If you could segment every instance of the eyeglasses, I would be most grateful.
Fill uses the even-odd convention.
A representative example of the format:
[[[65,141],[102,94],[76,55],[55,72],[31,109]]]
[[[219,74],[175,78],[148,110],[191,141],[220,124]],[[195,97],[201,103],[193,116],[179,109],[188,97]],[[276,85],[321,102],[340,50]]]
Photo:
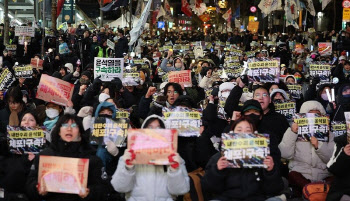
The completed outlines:
[[[178,94],[178,92],[176,91],[167,91],[167,93],[168,95],[173,94]]]
[[[63,123],[61,127],[63,128],[67,128],[66,129],[70,127],[71,128],[78,128],[76,123],[69,124],[67,123]]]
[[[254,98],[260,98],[262,96],[264,98],[269,97],[269,94],[265,93],[261,94],[254,94]]]

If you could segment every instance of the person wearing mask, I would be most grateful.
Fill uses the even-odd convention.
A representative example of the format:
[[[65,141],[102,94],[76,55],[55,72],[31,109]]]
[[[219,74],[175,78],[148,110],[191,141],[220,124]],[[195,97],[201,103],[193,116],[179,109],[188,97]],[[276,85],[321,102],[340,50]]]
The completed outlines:
[[[55,126],[59,118],[59,117],[63,110],[62,107],[56,104],[51,102],[47,102],[46,105],[46,111],[45,109],[46,116],[45,120],[43,124],[43,125],[50,133]],[[51,137],[47,135],[48,140],[50,141],[52,140],[48,138]]]
[[[208,192],[213,194],[212,200],[230,201],[235,200],[250,200],[259,201],[270,200],[266,198],[277,196],[283,187],[283,182],[281,177],[272,157],[268,156],[263,160],[267,168],[266,169],[246,168],[228,168],[228,162],[226,158],[219,153],[212,156],[206,167],[205,174],[201,181],[203,192]],[[256,131],[254,124],[249,118],[241,117],[235,121],[231,128],[234,133],[243,133],[250,134]],[[272,200],[282,200],[277,198]]]
[[[139,108],[138,106],[140,118],[144,119],[148,116],[152,114],[156,114],[160,116],[162,113],[162,107],[172,107],[179,96],[183,94],[183,91],[181,87],[182,86],[177,83],[176,83],[168,82],[164,88],[164,90],[163,97],[158,97],[156,103],[150,109],[150,105],[153,99],[152,95],[156,93],[156,87],[149,87],[147,92],[145,96],[142,97],[139,103]],[[161,100],[159,99],[164,99],[165,97],[165,100]]]
[[[131,150],[127,149],[124,154],[119,160],[118,166],[112,178],[111,183],[114,188],[117,192],[126,193],[125,197],[127,201],[137,200],[154,201],[168,200],[166,201],[174,200],[176,196],[186,194],[190,189],[190,184],[184,160],[180,157],[178,153],[169,156],[169,165],[165,166],[157,165],[133,165],[132,162],[133,158]],[[164,129],[165,125],[164,120],[160,117],[156,115],[150,115],[144,122],[141,127],[144,129]]]
[[[343,84],[348,83],[350,82],[349,80],[350,78],[350,63],[349,61],[345,61],[343,65],[342,64],[338,64],[335,68],[332,75],[333,77],[337,77],[339,80],[338,84],[337,85],[338,87]]]
[[[102,200],[103,198],[104,186],[102,182],[101,173],[102,163],[100,159],[94,154],[94,150],[89,142],[89,135],[84,131],[82,123],[79,117],[71,114],[64,114],[57,122],[57,123],[51,134],[52,138],[50,146],[39,153],[39,156],[35,158],[34,165],[35,163],[35,169],[31,170],[26,183],[25,187],[28,197],[33,200],[42,200],[44,199],[48,201],[63,200],[77,201],[80,200]],[[41,155],[50,156],[54,156],[76,158],[85,158],[89,159],[88,175],[87,188],[86,188],[78,194],[68,194],[48,192],[44,184],[38,188],[38,176],[39,160]]]
[[[120,29],[118,29],[116,39],[117,37],[117,42],[115,46],[115,57],[118,58],[124,58],[124,53],[128,53],[128,40],[124,35],[124,30]]]
[[[173,51],[171,50],[168,51],[168,56],[162,60],[160,67],[164,72],[176,71],[180,71],[185,69],[184,63],[183,63],[182,59],[178,57],[173,60],[172,66],[167,66],[167,64],[169,60],[173,54]]]
[[[329,142],[324,142],[318,141],[316,137],[312,136],[310,139],[310,142],[298,141],[298,125],[294,122],[291,127],[287,129],[286,133],[285,133],[281,142],[278,147],[280,148],[282,158],[289,160],[289,171],[288,178],[290,185],[292,188],[292,194],[297,197],[300,197],[302,194],[302,188],[307,184],[313,182],[327,180],[325,181],[329,181],[331,176],[327,169],[326,165],[331,157],[333,152],[334,144],[334,136],[330,131],[329,138]],[[314,113],[320,115],[325,115],[326,113],[323,107],[319,102],[315,101],[306,101],[302,106],[299,113]]]

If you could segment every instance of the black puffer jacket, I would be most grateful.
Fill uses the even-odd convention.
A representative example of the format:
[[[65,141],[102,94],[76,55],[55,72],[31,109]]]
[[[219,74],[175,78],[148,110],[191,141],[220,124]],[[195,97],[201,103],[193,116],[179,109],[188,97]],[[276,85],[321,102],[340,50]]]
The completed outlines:
[[[337,107],[334,112],[333,121],[345,121],[344,111],[345,112],[349,112],[350,110],[350,97],[346,97],[342,95],[342,92],[344,88],[350,86],[350,83],[346,84],[344,84],[339,87],[337,95]]]
[[[264,169],[255,169],[257,168],[250,169],[244,168],[240,169],[236,168],[229,168],[219,171],[217,168],[217,162],[221,156],[221,154],[217,152],[210,160],[207,165],[205,174],[201,181],[203,192],[206,192],[214,194],[213,199],[215,200],[228,201],[261,201],[265,200],[269,197],[276,195],[283,189],[283,182],[278,170],[279,169],[274,169],[270,172],[268,172]]]
[[[103,200],[103,196],[106,187],[103,185],[101,176],[102,172],[102,162],[95,154],[95,150],[88,144],[83,144],[80,142],[65,142],[60,139],[57,145],[51,144],[51,146],[43,151],[36,157],[34,162],[35,166],[35,170],[32,170],[29,175],[26,185],[26,189],[27,193],[31,200],[41,200],[45,199],[47,201],[59,201],[63,200],[68,201],[78,201],[83,200],[94,201]],[[46,196],[42,197],[39,195],[36,186],[38,183],[38,168],[40,155],[53,156],[67,157],[80,158],[89,158],[89,163],[88,182],[87,186],[90,190],[89,195],[85,199],[81,199],[78,195],[72,194],[52,193],[48,193]]]

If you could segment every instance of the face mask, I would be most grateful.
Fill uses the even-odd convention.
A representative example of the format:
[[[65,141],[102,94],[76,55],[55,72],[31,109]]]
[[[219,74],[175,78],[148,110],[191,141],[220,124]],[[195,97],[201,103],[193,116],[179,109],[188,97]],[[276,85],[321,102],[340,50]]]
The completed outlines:
[[[182,66],[182,64],[180,63],[175,63],[175,67],[177,68],[181,68]]]
[[[256,127],[257,127],[260,121],[260,116],[255,114],[248,114],[250,115],[246,115],[246,117],[250,118],[253,122]]]
[[[321,98],[326,101],[328,101],[328,97],[327,94],[321,94]]]
[[[59,111],[55,109],[51,108],[45,110],[46,114],[46,116],[51,119],[52,119],[58,116],[59,115]]]
[[[105,93],[101,93],[99,96],[99,101],[100,103],[105,101],[106,99],[110,98],[110,95],[109,95]]]
[[[104,114],[102,114],[97,117],[99,117],[110,118],[111,120],[112,116],[113,115]]]
[[[23,99],[22,99],[25,104],[27,103],[27,97],[23,97]]]

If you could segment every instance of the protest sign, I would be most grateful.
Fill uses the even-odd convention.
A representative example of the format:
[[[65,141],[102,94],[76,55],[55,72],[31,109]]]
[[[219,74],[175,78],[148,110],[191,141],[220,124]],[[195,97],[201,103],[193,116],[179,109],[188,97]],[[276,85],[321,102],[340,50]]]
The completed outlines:
[[[221,119],[226,120],[226,116],[227,114],[224,109],[224,107],[226,103],[227,98],[223,97],[219,97],[218,109],[217,114],[218,114],[218,118]]]
[[[116,112],[116,119],[122,118],[124,119],[128,119],[130,118],[130,114],[132,111],[132,109],[124,109],[118,108]]]
[[[288,89],[289,93],[290,93],[292,98],[296,99],[300,99],[301,98],[302,90],[302,86],[297,84],[289,84],[287,85]]]
[[[11,45],[6,45],[6,49],[10,51],[15,51],[17,49],[17,45],[15,44]]]
[[[119,147],[121,147],[126,146],[125,141],[127,137],[127,130],[129,127],[129,119],[127,118],[112,119],[103,117],[97,117],[94,122],[92,131],[91,144],[98,145],[106,145],[108,141],[111,141]]]
[[[35,33],[35,29],[34,27],[24,26],[15,26],[15,36],[27,36],[34,37]]]
[[[69,53],[69,49],[67,43],[63,42],[65,43],[60,44],[59,47],[59,54],[68,54]]]
[[[319,77],[321,82],[326,82],[330,80],[331,71],[330,70],[331,68],[329,64],[313,63],[311,63],[309,68],[310,72],[310,76],[313,77]]]
[[[38,182],[38,186],[44,189],[48,192],[62,193],[73,194],[79,194],[83,190],[87,189],[88,172],[89,166],[89,159],[81,158],[58,157],[56,156],[47,156],[41,155],[39,161]]]
[[[144,64],[145,63],[143,59],[133,59],[133,63],[134,65],[139,64]]]
[[[32,58],[31,61],[30,65],[34,68],[42,70],[43,68],[43,64],[44,60],[37,58]]]
[[[165,125],[167,129],[178,129],[179,131],[179,136],[186,137],[195,137],[199,136],[200,129],[201,123],[201,113],[197,110],[192,109],[192,110],[185,107],[178,106],[178,107],[172,109],[164,108],[163,109],[163,114],[165,121]]]
[[[182,48],[181,44],[177,44],[173,46],[174,51],[175,50],[179,50],[178,51],[182,49],[181,46]]]
[[[260,61],[248,62],[248,76],[251,81],[264,82],[262,83],[269,82],[273,82],[278,83],[279,81],[280,72],[279,65],[278,61],[274,60],[272,61]]]
[[[221,139],[222,137],[222,144],[221,151],[226,158],[229,163],[228,166],[230,168],[266,168],[263,162],[265,158],[269,155],[270,151],[269,146],[270,141],[269,139],[269,135],[265,134],[250,134],[228,133],[223,133]]]
[[[192,87],[191,70],[184,70],[180,71],[173,71],[169,72],[168,79],[169,82],[174,82],[179,84],[183,87]]]
[[[49,102],[51,102],[55,103],[59,105],[65,106],[69,105],[69,102],[71,102],[71,98],[73,93],[74,85],[70,83],[57,78],[52,77],[45,74],[44,73],[41,77],[38,87],[36,98]]]
[[[0,78],[0,91],[2,91],[10,88],[12,84],[15,80],[15,78],[9,70],[7,67],[6,69],[2,71]]]
[[[342,121],[332,121],[331,124],[331,130],[335,138],[336,137],[342,136],[347,134],[347,127],[346,122]]]
[[[313,113],[298,113],[300,114],[295,114],[294,119],[294,123],[298,124],[298,141],[310,141],[310,140],[312,136],[316,137],[318,141],[327,142],[328,142],[329,138],[329,117],[325,115],[320,115]]]
[[[350,135],[350,112],[344,112],[345,120],[346,122],[347,134]]]
[[[165,165],[169,165],[169,156],[177,152],[177,131],[174,129],[128,129],[128,149],[135,154],[135,159],[131,161],[134,164],[142,164]]]
[[[32,78],[33,70],[32,66],[30,65],[28,65],[24,67],[14,67],[15,76],[17,77],[26,78]]]
[[[319,42],[318,45],[318,50],[320,55],[323,56],[328,56],[332,55],[332,43],[330,42]]]
[[[23,45],[27,44],[28,45],[29,45],[31,41],[31,37],[29,36],[22,36],[18,37],[18,44]]]
[[[204,55],[203,51],[202,46],[196,46],[193,51],[194,53],[195,58],[198,59],[199,57],[203,58],[204,56]]]
[[[110,81],[117,77],[121,79],[123,78],[124,59],[122,58],[105,58],[95,57],[94,60],[94,76],[95,78],[99,76],[102,76],[99,78],[103,81]]]
[[[112,41],[108,39],[107,40],[107,46],[112,49],[114,50],[115,48],[115,43]]]
[[[281,114],[285,116],[288,121],[291,122],[293,119],[294,114],[295,116],[296,110],[296,103],[293,101],[286,101],[282,102],[274,102],[275,110],[276,112]]]
[[[305,48],[303,44],[298,43],[298,44],[295,45],[295,52],[300,53],[300,54],[303,53]]]
[[[45,129],[38,127],[31,128],[29,127],[19,127],[7,126],[7,130],[9,143],[10,151],[15,154],[23,154],[29,152],[35,153],[39,153],[40,151],[43,147],[46,141],[45,137],[46,133]]]
[[[251,21],[250,22],[249,20],[247,29],[253,33],[253,34],[258,32],[259,26],[259,22],[255,21],[257,22]]]
[[[50,29],[46,27],[45,28],[45,36],[48,37],[55,37],[55,33],[54,30]]]

